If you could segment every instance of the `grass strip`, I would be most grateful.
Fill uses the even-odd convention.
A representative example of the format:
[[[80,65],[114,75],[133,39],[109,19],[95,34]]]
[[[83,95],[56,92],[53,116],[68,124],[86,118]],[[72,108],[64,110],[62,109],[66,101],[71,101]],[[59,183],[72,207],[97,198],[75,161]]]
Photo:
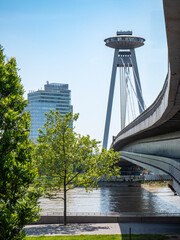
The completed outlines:
[[[163,240],[167,239],[168,240],[168,237],[164,235],[152,234],[151,234],[131,235],[131,239],[129,235],[122,234],[124,235],[85,235],[67,236],[46,236],[30,237],[26,237],[26,240],[131,240]]]

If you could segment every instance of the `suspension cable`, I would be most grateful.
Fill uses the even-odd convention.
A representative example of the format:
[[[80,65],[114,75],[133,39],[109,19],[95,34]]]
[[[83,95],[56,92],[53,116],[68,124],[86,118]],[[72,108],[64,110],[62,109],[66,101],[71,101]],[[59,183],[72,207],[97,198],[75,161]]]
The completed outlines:
[[[124,70],[126,77],[126,89],[129,96],[129,101],[131,109],[132,117],[134,118],[136,117],[135,110],[134,102],[132,98],[132,95],[134,94],[131,94],[129,89],[128,82],[131,82],[130,77],[130,73],[129,64],[128,67],[126,67],[124,61],[122,57],[121,59],[123,64]],[[137,97],[134,89],[134,93],[137,99]],[[134,86],[130,87],[133,88],[133,87]]]
[[[141,108],[142,110],[143,108],[143,107],[140,101],[134,88],[130,78],[129,79],[129,80],[131,87],[132,88],[138,102]],[[125,65],[123,58],[121,58],[124,68],[125,68]],[[133,67],[132,62],[131,58],[130,57],[131,64]],[[125,70],[126,70],[127,69],[125,69]],[[134,72],[134,69],[133,70]],[[127,72],[127,74],[128,74],[128,73]],[[136,75],[135,74],[135,76],[136,76]],[[144,103],[144,100],[143,101]]]
[[[142,91],[139,81],[137,81],[138,79],[133,65],[131,57],[130,59],[131,63],[134,75],[136,79],[136,82],[141,95],[144,105],[144,109],[143,109],[142,104],[140,104],[142,109],[144,110],[146,109],[146,106],[143,98]]]

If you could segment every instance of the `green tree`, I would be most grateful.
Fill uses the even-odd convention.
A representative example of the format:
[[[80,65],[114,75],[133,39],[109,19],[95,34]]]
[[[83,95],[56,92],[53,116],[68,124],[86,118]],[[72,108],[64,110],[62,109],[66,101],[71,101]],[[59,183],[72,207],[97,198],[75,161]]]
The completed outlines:
[[[5,61],[5,57],[3,54],[3,49],[0,45],[0,240],[10,240],[23,239],[26,234],[23,228],[26,225],[39,217],[38,199],[40,195],[40,190],[35,181],[37,177],[37,171],[34,167],[32,156],[34,147],[32,143],[30,143],[29,138],[30,117],[28,113],[24,112],[24,108],[27,104],[27,101],[23,100],[23,93],[24,93],[20,78],[17,72],[16,60],[12,57],[9,61]]]
[[[88,190],[89,187],[98,187],[98,180],[102,177],[109,179],[114,175],[119,176],[119,168],[115,165],[119,161],[118,154],[111,150],[108,151],[104,149],[99,153],[99,143],[95,139],[91,140],[89,136],[82,136],[74,132],[72,125],[78,118],[78,114],[69,113],[64,116],[57,111],[55,112],[51,110],[51,112],[46,114],[47,120],[42,130],[39,130],[40,134],[38,140],[39,143],[36,150],[36,162],[38,163],[42,181],[47,195],[52,196],[52,193],[57,193],[63,190],[64,212],[64,223],[66,226],[67,192],[70,190],[77,187],[84,187]]]

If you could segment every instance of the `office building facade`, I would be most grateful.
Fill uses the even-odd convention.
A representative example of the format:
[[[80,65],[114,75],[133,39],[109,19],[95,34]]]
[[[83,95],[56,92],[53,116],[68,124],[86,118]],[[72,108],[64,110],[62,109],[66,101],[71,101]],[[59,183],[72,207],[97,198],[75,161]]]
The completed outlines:
[[[25,110],[30,112],[31,118],[31,126],[30,139],[34,141],[35,141],[39,134],[38,129],[43,127],[44,123],[46,122],[46,118],[45,113],[49,113],[51,109],[55,111],[59,111],[60,113],[64,115],[69,112],[73,111],[73,107],[71,104],[71,90],[69,90],[68,85],[69,84],[56,83],[52,83],[46,82],[48,83],[44,85],[44,90],[40,90],[28,93],[28,105]]]

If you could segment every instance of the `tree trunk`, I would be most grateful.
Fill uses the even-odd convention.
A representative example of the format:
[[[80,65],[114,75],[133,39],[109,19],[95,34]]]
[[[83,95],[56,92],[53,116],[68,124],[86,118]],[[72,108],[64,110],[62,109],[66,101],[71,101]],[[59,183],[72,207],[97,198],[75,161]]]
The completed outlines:
[[[67,204],[66,193],[67,195],[66,186],[66,177],[64,180],[64,225],[68,224],[67,223],[67,207],[66,202]]]

